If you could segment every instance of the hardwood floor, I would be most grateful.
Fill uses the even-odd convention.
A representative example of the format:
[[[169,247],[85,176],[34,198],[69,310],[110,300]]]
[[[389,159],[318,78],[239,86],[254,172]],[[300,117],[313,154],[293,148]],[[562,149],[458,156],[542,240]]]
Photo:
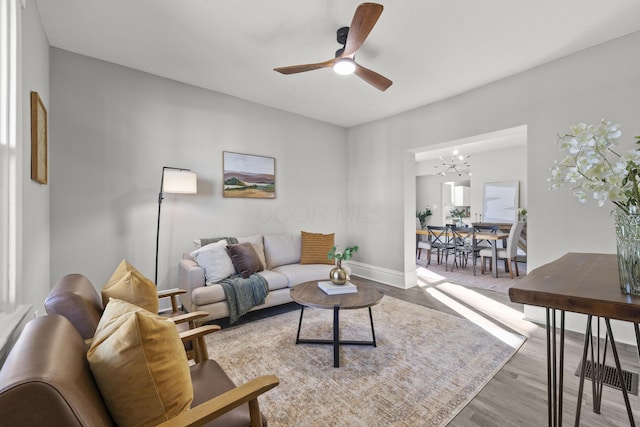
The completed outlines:
[[[456,285],[430,287],[426,285],[404,290],[371,281],[388,295],[457,316],[469,310],[528,338],[514,356],[490,381],[480,392],[451,422],[449,426],[543,426],[547,424],[546,333],[543,325],[536,325],[523,319],[523,305],[511,303],[507,295],[494,292]],[[595,414],[592,410],[592,395],[591,380],[585,383],[580,426],[620,426],[629,425],[621,391],[605,386],[603,391],[601,414]],[[583,335],[567,331],[565,339],[564,400],[563,421],[565,425],[574,425],[579,378],[574,375],[582,353]],[[636,347],[618,344],[618,349],[623,369],[633,372],[640,371]],[[640,398],[629,394],[635,418],[640,421]],[[609,351],[606,364],[613,366],[613,357]]]

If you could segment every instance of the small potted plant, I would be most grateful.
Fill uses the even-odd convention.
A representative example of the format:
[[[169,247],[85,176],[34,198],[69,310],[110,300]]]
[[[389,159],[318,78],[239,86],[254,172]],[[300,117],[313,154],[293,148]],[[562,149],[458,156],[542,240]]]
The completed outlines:
[[[420,221],[421,227],[424,228],[426,224],[427,218],[431,216],[432,212],[429,208],[425,208],[425,210],[421,212],[422,211],[416,211],[416,216]]]
[[[341,285],[345,284],[348,280],[349,276],[346,270],[342,268],[341,264],[343,260],[347,261],[351,258],[353,253],[357,252],[359,248],[357,245],[346,247],[342,253],[336,251],[337,247],[334,245],[328,254],[328,260],[335,260],[337,266],[331,270],[330,275],[330,279],[332,283],[336,284]]]
[[[454,208],[450,212],[450,214],[452,218],[457,220],[457,221],[456,225],[460,227],[463,225],[462,218],[464,218],[468,217],[467,210]]]

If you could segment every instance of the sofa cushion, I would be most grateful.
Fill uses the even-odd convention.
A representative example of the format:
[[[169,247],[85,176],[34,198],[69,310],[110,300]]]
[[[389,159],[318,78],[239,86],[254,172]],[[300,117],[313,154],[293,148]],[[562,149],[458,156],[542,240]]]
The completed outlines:
[[[237,239],[238,243],[243,243],[248,242],[252,244],[255,250],[259,257],[263,267],[263,270],[267,268],[267,263],[266,265],[264,246],[263,241],[263,237],[260,233],[256,235],[249,236],[243,237],[238,237]]]
[[[120,299],[136,305],[154,313],[158,313],[158,302],[157,289],[155,284],[141,273],[126,260],[122,260],[110,278],[101,290],[103,306],[106,306],[110,298]]]
[[[250,275],[262,270],[263,270],[262,263],[252,244],[249,242],[226,245],[226,249],[231,259],[236,271],[246,280]]]
[[[330,271],[333,267],[332,265],[322,264],[308,264],[304,265],[300,264],[287,264],[289,265],[284,265],[274,268],[273,271],[285,275],[288,279],[288,286],[293,287],[301,283],[316,280],[328,280]]]
[[[209,284],[211,285],[198,287],[193,289],[191,296],[192,303],[198,306],[202,306],[217,303],[217,302],[226,301],[226,296],[224,290],[220,284]]]
[[[300,264],[334,264],[333,260],[328,258],[328,254],[334,245],[334,234],[309,233],[302,230],[301,235],[301,255]]]
[[[270,270],[265,270],[258,273],[260,275],[266,280],[267,280],[269,291],[286,288],[288,287],[289,282],[287,277],[281,273]]]
[[[94,377],[111,415],[118,426],[152,426],[174,417],[190,408],[193,397],[193,392],[187,359],[175,325],[166,319],[123,301],[111,299],[105,309],[87,356]]]
[[[271,236],[265,235],[264,240],[265,255],[267,266],[269,270],[282,265],[293,264],[299,263],[301,254],[301,235],[275,235]]]
[[[194,288],[191,295],[191,299],[192,303],[198,306],[202,306],[227,300],[222,286],[218,284],[212,284],[208,286],[202,286]],[[264,270],[257,273],[267,280],[269,291],[286,288],[289,286],[289,281],[287,277],[280,273],[268,270]]]
[[[205,276],[208,283],[216,283],[234,274],[235,270],[233,263],[226,250],[227,241],[223,239],[215,243],[209,244],[201,248],[191,252],[190,254],[201,267],[205,269]]]

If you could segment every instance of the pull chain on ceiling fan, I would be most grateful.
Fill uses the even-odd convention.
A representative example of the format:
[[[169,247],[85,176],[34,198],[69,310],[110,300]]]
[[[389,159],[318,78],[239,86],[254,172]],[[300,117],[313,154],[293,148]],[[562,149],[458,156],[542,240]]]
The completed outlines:
[[[297,65],[275,68],[274,70],[286,75],[315,70],[324,68],[333,67],[338,74],[349,74],[354,73],[363,80],[380,90],[384,91],[392,85],[392,81],[381,75],[360,65],[355,62],[355,53],[362,45],[375,25],[383,10],[383,5],[372,3],[362,3],[357,8],[353,17],[350,27],[343,27],[337,30],[337,42],[344,46],[336,52],[335,58],[319,63]]]

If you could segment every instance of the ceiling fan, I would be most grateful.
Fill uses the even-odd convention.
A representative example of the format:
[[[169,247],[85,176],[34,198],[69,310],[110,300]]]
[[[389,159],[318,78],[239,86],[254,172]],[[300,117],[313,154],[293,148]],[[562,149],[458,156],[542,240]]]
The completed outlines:
[[[337,42],[344,46],[336,51],[335,58],[329,60],[324,62],[275,68],[274,70],[283,74],[292,74],[330,67],[333,67],[337,74],[349,74],[354,73],[363,80],[380,90],[384,91],[392,85],[392,81],[383,76],[356,63],[354,59],[355,53],[362,45],[376,23],[383,10],[383,6],[375,3],[362,3],[357,8],[354,14],[350,27],[343,27],[337,30]]]

